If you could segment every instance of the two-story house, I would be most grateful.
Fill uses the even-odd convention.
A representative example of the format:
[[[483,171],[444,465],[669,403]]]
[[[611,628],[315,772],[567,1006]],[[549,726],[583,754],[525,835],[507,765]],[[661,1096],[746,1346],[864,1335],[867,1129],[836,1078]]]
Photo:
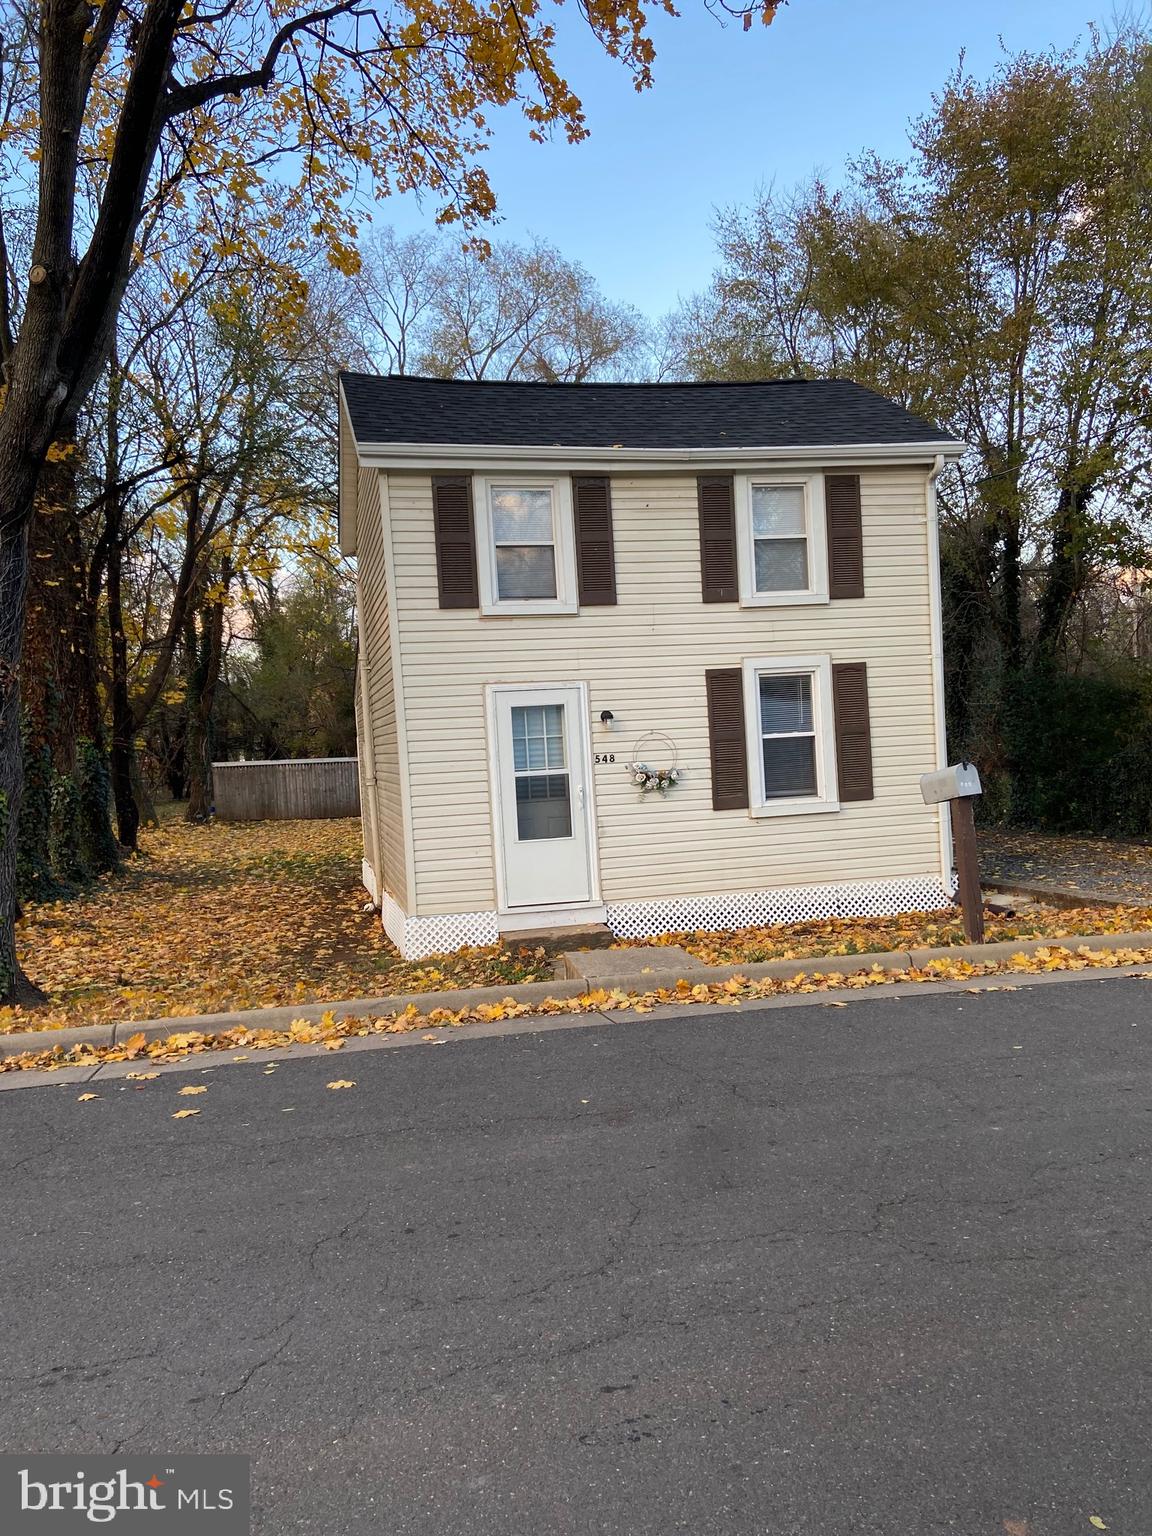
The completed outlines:
[[[947,820],[921,800],[919,775],[945,764],[935,478],[963,446],[895,404],[846,381],[639,385],[482,383],[343,374],[339,396],[341,547],[358,557],[359,731],[366,883],[398,948],[411,958],[547,928],[605,924],[621,936],[944,907],[954,886]],[[665,794],[643,792],[626,765],[638,761],[679,775]]]

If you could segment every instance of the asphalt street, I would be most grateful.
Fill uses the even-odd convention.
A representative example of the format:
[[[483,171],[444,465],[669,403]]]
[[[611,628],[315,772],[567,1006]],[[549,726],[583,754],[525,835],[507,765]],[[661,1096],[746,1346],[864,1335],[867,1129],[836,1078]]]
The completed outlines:
[[[961,1532],[968,1536],[1092,1536],[1094,1517],[1116,1536],[1152,1533],[1152,980],[1091,980],[973,995],[957,993],[627,1023],[302,1060],[0,1093],[3,1319],[0,1448],[17,1451],[245,1452],[253,1458],[254,1529],[264,1536],[513,1536],[576,1532],[767,1536]]]

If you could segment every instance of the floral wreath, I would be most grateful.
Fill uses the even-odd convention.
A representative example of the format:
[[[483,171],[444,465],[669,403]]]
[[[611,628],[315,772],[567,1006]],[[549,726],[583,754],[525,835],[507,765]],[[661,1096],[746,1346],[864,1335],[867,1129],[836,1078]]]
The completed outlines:
[[[664,732],[654,731],[642,734],[633,748],[632,761],[626,763],[626,769],[634,785],[645,795],[655,792],[663,795],[681,780],[682,772],[677,765],[677,752],[674,742]],[[654,767],[640,758],[645,742],[658,741],[671,750],[672,762],[669,767]]]

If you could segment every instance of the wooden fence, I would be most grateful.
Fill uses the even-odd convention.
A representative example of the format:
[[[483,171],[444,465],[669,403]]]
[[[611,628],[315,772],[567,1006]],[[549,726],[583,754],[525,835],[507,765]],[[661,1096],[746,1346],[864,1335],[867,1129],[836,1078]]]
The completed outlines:
[[[332,758],[324,759],[236,762],[217,762],[212,765],[216,818],[222,821],[240,821],[352,817],[360,815],[357,760],[353,758]]]

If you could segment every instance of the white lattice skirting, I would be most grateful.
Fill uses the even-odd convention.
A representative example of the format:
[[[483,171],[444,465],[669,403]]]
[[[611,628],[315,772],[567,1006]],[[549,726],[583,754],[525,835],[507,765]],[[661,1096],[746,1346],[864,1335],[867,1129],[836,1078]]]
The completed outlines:
[[[939,911],[952,904],[940,880],[925,876],[886,880],[805,886],[612,904],[607,907],[607,925],[620,938],[645,938],[678,931],[708,931],[856,916],[881,916],[913,911]],[[382,906],[383,927],[406,959],[422,959],[468,946],[493,945],[499,940],[499,915],[494,911],[409,917],[386,892]],[[541,914],[540,927],[550,926],[547,914]]]
[[[612,904],[607,907],[607,924],[621,938],[651,937],[678,931],[707,931],[802,922],[840,917],[889,915],[913,911],[939,911],[951,903],[939,879],[920,877],[878,881],[777,888],[719,895]]]

